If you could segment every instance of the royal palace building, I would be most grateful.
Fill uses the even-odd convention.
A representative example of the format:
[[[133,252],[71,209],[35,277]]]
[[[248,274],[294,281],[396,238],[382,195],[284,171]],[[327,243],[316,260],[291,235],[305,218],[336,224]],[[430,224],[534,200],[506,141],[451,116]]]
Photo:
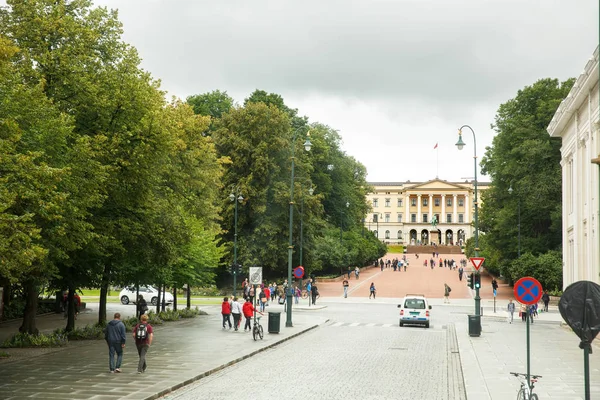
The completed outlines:
[[[374,190],[366,196],[373,210],[365,217],[365,227],[375,234],[378,239],[390,244],[419,245],[435,244],[440,245],[463,245],[467,239],[474,235],[474,181],[452,182],[436,179],[425,182],[369,182]],[[489,183],[483,182],[478,182],[478,199],[481,206],[481,193],[488,188]]]

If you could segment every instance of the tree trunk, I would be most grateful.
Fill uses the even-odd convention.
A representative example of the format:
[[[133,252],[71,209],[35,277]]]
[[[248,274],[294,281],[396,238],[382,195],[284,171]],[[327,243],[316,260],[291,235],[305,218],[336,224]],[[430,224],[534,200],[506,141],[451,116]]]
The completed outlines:
[[[156,312],[157,314],[160,313],[161,295],[162,285],[159,284],[157,290],[158,288],[158,295],[156,305]]]
[[[65,332],[72,332],[75,326],[75,314],[76,310],[74,293],[75,295],[75,289],[73,285],[69,283],[69,289],[67,298],[68,312],[67,324],[65,328]]]
[[[173,310],[177,310],[177,291],[176,287],[173,287],[173,298],[174,296],[173,305]]]
[[[98,320],[98,324],[105,324],[107,319],[106,311],[107,301],[107,296],[109,284],[110,268],[110,264],[105,264],[103,274],[101,286],[99,303]]]
[[[18,331],[22,333],[27,333],[37,335],[39,331],[36,326],[36,319],[38,300],[38,295],[37,286],[33,280],[27,280],[24,284],[25,291],[26,295],[26,303],[24,311],[23,322]]]
[[[191,286],[188,282],[187,289],[187,293],[186,291],[187,299],[187,309],[191,309]]]
[[[166,310],[165,299],[166,288],[166,284],[163,285],[162,298],[162,302],[161,300],[162,305],[161,310],[164,312]]]

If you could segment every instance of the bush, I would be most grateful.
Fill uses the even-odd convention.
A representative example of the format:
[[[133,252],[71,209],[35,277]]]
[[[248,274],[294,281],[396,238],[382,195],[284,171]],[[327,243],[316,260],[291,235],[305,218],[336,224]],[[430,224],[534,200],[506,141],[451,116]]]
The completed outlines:
[[[105,324],[97,324],[93,325],[87,325],[81,328],[76,328],[68,333],[63,329],[57,329],[54,333],[61,333],[67,336],[68,340],[91,340],[104,339],[104,334]]]
[[[206,315],[206,313],[198,309],[198,307],[193,308],[195,309],[187,309],[187,308],[180,310],[178,310],[179,313],[181,318],[194,318],[198,315]]]
[[[33,335],[26,333],[19,333],[6,340],[0,347],[7,348],[45,347],[56,347],[65,346],[68,342],[66,335],[62,333],[54,332],[50,334],[43,334]]]
[[[0,351],[0,359],[5,358],[11,357],[9,356],[11,355],[5,352],[1,351]]]

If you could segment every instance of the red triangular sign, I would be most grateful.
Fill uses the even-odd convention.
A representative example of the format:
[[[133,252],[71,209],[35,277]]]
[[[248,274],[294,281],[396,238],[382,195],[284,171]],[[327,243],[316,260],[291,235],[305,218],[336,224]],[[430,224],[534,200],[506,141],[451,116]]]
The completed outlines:
[[[485,260],[485,258],[481,257],[471,257],[470,260],[472,264],[477,271],[481,268],[482,265]]]

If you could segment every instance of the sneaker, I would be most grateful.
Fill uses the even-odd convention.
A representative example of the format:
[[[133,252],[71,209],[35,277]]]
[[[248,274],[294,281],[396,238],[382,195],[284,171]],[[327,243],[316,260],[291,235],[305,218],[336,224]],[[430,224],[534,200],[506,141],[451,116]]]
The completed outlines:
[[[114,370],[110,370],[110,373],[115,373],[115,371]]]
[[[137,374],[142,374],[142,372],[141,371],[137,371]]]
[[[119,373],[121,373],[122,372],[120,368],[116,368],[114,372]]]

